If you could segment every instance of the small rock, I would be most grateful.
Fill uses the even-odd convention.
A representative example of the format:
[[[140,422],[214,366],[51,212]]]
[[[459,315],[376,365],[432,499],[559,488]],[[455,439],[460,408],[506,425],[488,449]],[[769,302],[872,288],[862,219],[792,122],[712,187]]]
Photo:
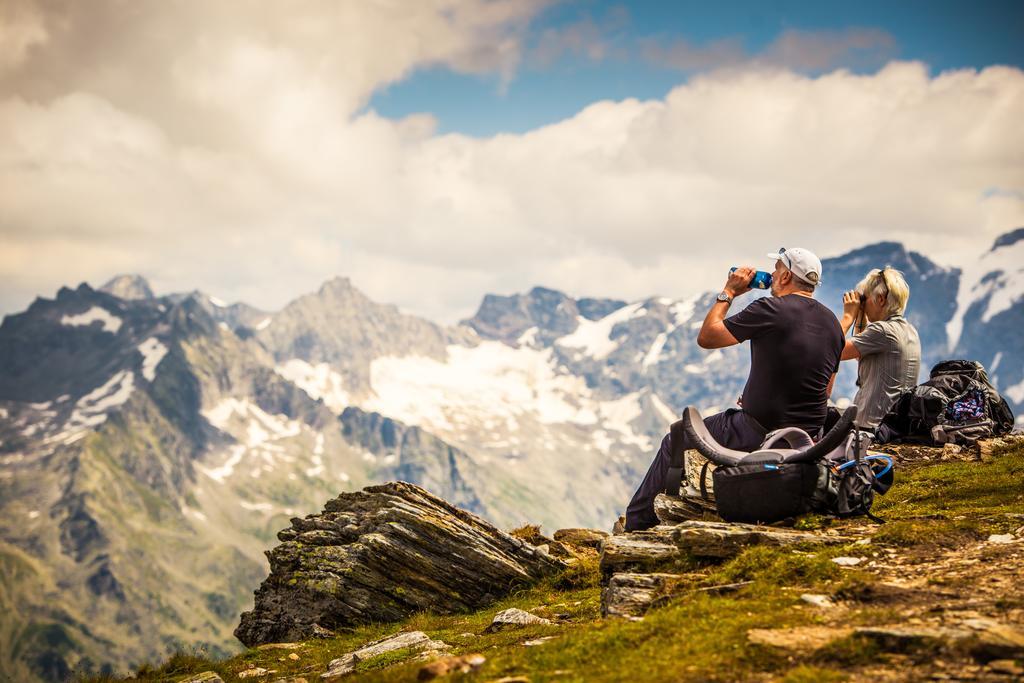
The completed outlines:
[[[446,657],[430,663],[422,667],[417,676],[418,680],[430,680],[441,676],[445,676],[455,672],[466,673],[477,670],[486,662],[486,658],[480,654],[470,654],[470,655]]]
[[[262,677],[274,672],[257,666],[240,672],[236,675],[240,678]]]
[[[989,536],[987,540],[989,543],[1006,544],[1012,543],[1016,540],[1013,534],[994,534]]]
[[[493,632],[502,630],[508,628],[520,628],[528,625],[543,624],[552,624],[550,620],[542,618],[520,609],[516,608],[511,608],[496,614],[491,623],[487,628],[486,632]]]
[[[183,679],[178,683],[224,683],[222,678],[215,672],[211,671],[206,671],[185,679]]]
[[[844,556],[842,557],[834,557],[831,561],[840,566],[856,566],[862,562],[867,558],[859,557],[848,557]]]
[[[468,633],[462,633],[457,637],[464,638],[476,638],[479,636],[476,634],[466,632]]]
[[[528,647],[541,645],[546,642],[550,640],[554,639],[554,636],[546,636],[540,638],[524,641],[523,645]]]
[[[293,660],[297,660],[301,657],[297,654],[293,652],[288,655],[288,659]]]
[[[323,627],[318,624],[314,624],[312,628],[311,637],[321,639],[330,639],[335,637],[335,633]]]
[[[307,679],[303,677],[289,677],[285,678],[274,679],[273,683],[308,683]]]
[[[819,608],[828,609],[836,608],[836,605],[828,596],[820,594],[802,594],[800,597],[802,601]]]
[[[865,538],[857,541],[853,544],[862,546],[865,545],[870,545],[871,543],[871,539],[869,538]]]
[[[1019,666],[1014,660],[1004,659],[990,661],[987,666],[991,671],[1004,674],[1016,676],[1024,675],[1024,667]]]
[[[524,676],[507,676],[509,677],[504,677],[487,682],[489,683],[530,683],[530,679]]]

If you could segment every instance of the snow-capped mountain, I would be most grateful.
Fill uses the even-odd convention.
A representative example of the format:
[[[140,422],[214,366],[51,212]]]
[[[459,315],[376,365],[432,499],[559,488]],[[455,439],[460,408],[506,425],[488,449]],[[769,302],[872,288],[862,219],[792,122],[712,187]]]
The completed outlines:
[[[720,283],[708,283],[708,293],[680,301],[656,297],[640,301],[578,299],[543,287],[513,296],[487,295],[474,316],[453,327],[440,326],[371,300],[342,277],[272,313],[198,292],[155,297],[143,278],[121,275],[97,291],[85,284],[41,300],[0,323],[0,555],[16,570],[5,577],[0,677],[60,680],[75,668],[90,670],[158,657],[183,646],[232,649],[231,631],[266,568],[262,552],[289,517],[315,511],[339,492],[390,479],[410,480],[505,527],[538,521],[550,530],[571,525],[609,527],[627,502],[667,427],[687,404],[709,413],[733,405],[745,382],[750,353],[744,346],[707,352],[696,346],[697,331]],[[838,312],[842,296],[871,268],[889,264],[905,272],[912,292],[908,316],[921,332],[925,374],[933,361],[952,356],[982,360],[1019,415],[1024,401],[1024,352],[1020,342],[1023,229],[1001,237],[978,261],[947,269],[895,243],[875,244],[826,261],[818,298]],[[855,364],[845,363],[835,397],[853,396]]]
[[[975,262],[965,268],[964,275],[959,284],[956,313],[947,325],[951,355],[979,360],[984,364],[997,387],[1010,403],[1020,425],[1024,403],[1024,336],[1024,228],[1019,228],[998,238],[991,247]]]

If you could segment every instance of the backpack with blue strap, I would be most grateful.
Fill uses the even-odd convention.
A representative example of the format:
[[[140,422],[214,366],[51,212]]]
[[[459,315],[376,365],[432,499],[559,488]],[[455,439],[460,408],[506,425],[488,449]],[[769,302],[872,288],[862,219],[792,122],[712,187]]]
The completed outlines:
[[[683,468],[681,446],[683,433],[698,451],[716,467],[712,474],[715,502],[718,514],[724,521],[769,524],[810,512],[841,517],[866,516],[877,522],[883,522],[871,513],[875,495],[887,492],[895,479],[892,456],[870,452],[871,434],[855,428],[856,406],[850,406],[817,444],[803,429],[791,427],[769,432],[758,450],[748,453],[721,446],[709,433],[698,411],[693,406],[686,409],[681,420],[672,425],[673,446],[667,483],[667,493],[678,496]],[[707,465],[701,475],[701,496],[708,499],[705,483]]]

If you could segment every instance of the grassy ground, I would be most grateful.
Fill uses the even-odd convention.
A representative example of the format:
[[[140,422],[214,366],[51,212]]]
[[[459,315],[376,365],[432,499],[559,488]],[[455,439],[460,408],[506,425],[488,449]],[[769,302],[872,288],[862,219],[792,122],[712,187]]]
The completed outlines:
[[[298,677],[317,682],[329,661],[368,642],[400,631],[419,630],[452,646],[451,654],[481,653],[488,659],[480,671],[461,678],[486,682],[503,677],[524,676],[531,681],[783,681],[787,683],[856,680],[865,667],[932,665],[935,653],[927,650],[892,659],[856,637],[841,638],[823,649],[794,650],[750,644],[747,630],[813,626],[838,627],[837,619],[800,601],[800,593],[822,593],[850,600],[842,611],[841,626],[894,623],[914,609],[911,596],[877,600],[885,574],[882,568],[843,569],[829,559],[841,554],[884,559],[898,552],[910,562],[930,563],[997,533],[1006,533],[1024,525],[1024,447],[1003,451],[989,462],[940,464],[900,474],[892,491],[877,503],[874,511],[889,522],[878,528],[863,520],[808,520],[804,526],[868,527],[875,531],[870,544],[837,548],[788,550],[754,547],[722,565],[705,565],[692,575],[693,587],[637,622],[601,620],[597,559],[476,613],[454,616],[418,614],[401,623],[364,626],[333,639],[309,641],[294,650],[253,650],[228,660],[211,661],[196,654],[179,654],[160,666],[139,669],[137,678],[150,681],[176,681],[202,671],[215,671],[227,682],[238,680],[238,673],[256,666],[276,671],[269,676],[245,681]],[[423,662],[413,652],[403,651],[362,662],[350,681],[414,681]],[[490,634],[484,632],[496,611],[514,606],[554,620],[556,624]],[[720,596],[697,591],[698,587],[739,581],[754,582],[738,592]],[[548,636],[553,638],[533,647],[523,643]],[[1000,572],[998,556],[985,571]]]

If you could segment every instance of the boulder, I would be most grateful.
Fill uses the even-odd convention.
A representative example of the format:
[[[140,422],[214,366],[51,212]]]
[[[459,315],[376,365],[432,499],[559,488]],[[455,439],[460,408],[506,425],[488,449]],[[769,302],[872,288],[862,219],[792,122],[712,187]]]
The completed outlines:
[[[649,574],[619,573],[613,575],[602,592],[602,616],[634,619],[641,616],[650,609],[660,605],[692,583],[685,575],[658,573]]]
[[[368,660],[386,653],[404,649],[420,652],[437,652],[448,649],[448,645],[441,641],[435,641],[421,631],[400,633],[372,642],[355,651],[347,653],[331,661],[327,672],[321,675],[321,679],[330,679],[346,675],[354,671],[358,663]]]
[[[254,610],[243,613],[235,635],[245,646],[302,640],[313,636],[318,627],[336,630],[363,623],[396,621],[423,610],[446,613],[476,610],[520,587],[565,568],[565,563],[500,530],[472,514],[455,507],[414,485],[400,482],[368,487],[359,492],[345,493],[327,503],[323,513],[293,519],[291,527],[277,534],[282,543],[267,553],[272,571],[256,592]]]
[[[510,608],[496,614],[493,619],[491,624],[486,629],[487,632],[495,632],[508,629],[517,628],[533,625],[551,625],[551,621],[517,608]]]

